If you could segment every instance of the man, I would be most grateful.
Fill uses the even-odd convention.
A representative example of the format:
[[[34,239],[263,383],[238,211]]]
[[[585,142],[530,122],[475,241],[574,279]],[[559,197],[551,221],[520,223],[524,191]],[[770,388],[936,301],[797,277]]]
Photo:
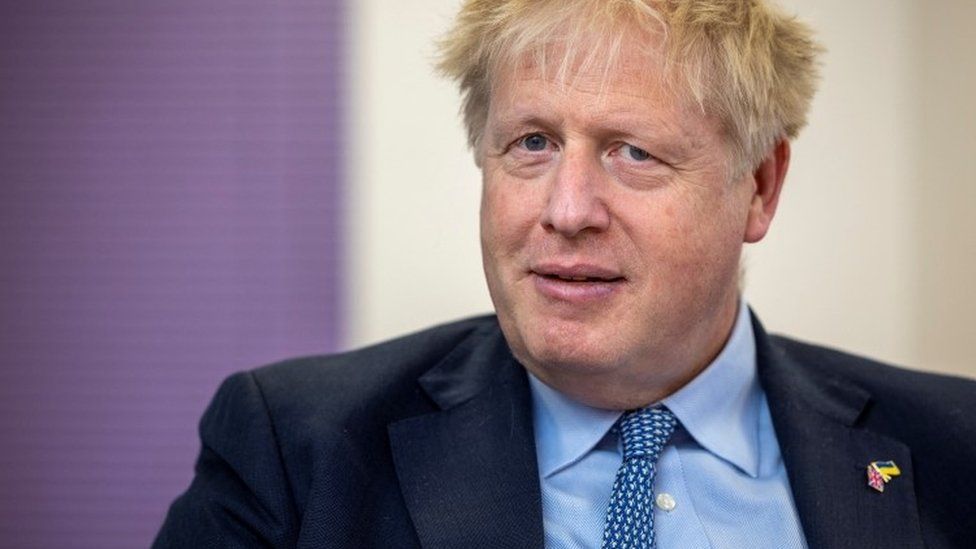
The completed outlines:
[[[969,473],[976,455],[976,383],[901,370],[841,353],[767,335],[738,295],[741,246],[763,239],[773,218],[791,154],[789,142],[803,126],[814,88],[817,47],[807,28],[760,1],[467,0],[444,46],[443,70],[460,81],[471,145],[483,175],[481,230],[485,274],[497,314],[443,326],[344,355],[299,359],[230,377],[221,388],[200,424],[203,446],[192,485],[173,505],[155,546],[396,547],[971,547],[976,481]]]

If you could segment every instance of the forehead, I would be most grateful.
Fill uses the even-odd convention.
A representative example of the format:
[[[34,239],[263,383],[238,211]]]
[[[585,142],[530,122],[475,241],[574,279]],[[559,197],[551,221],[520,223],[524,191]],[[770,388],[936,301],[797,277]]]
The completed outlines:
[[[663,91],[665,81],[669,79],[663,48],[665,32],[658,30],[639,28],[632,22],[618,22],[610,26],[595,28],[559,28],[546,38],[537,42],[509,43],[502,49],[506,52],[497,56],[491,71],[492,88],[522,80],[533,80],[570,87],[600,91],[608,87],[623,88],[622,84],[638,83],[642,87]]]
[[[528,96],[539,95],[543,96],[577,94],[594,103],[605,103],[612,98],[630,97],[635,105],[651,100],[656,104],[673,103],[673,94],[665,81],[665,74],[662,63],[657,59],[627,51],[616,53],[609,57],[588,54],[584,57],[571,53],[563,53],[564,46],[540,52],[527,53],[516,59],[507,67],[494,71],[490,96],[499,107],[510,107],[509,103]]]

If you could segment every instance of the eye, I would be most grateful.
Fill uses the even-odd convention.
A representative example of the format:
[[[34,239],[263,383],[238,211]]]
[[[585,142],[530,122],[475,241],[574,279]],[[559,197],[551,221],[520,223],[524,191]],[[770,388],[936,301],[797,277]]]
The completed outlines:
[[[652,155],[648,152],[632,145],[625,144],[622,148],[624,153],[629,159],[640,162],[646,161],[652,158]]]
[[[520,139],[519,144],[525,149],[532,152],[538,152],[546,150],[550,143],[550,140],[545,136],[539,133],[535,133],[526,136]]]

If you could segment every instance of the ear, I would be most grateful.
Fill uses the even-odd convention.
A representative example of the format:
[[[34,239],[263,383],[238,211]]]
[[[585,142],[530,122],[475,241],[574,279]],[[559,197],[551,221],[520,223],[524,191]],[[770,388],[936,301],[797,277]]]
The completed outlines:
[[[748,243],[754,243],[759,241],[766,235],[776,211],[780,194],[790,160],[790,145],[788,140],[784,138],[777,142],[753,173],[754,186],[743,240]]]

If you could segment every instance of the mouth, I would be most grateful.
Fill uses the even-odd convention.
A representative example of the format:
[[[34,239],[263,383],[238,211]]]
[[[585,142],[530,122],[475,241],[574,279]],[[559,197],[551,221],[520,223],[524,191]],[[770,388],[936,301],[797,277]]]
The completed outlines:
[[[624,281],[625,277],[618,271],[614,269],[593,264],[587,264],[583,263],[566,265],[553,263],[544,263],[533,266],[529,271],[533,274],[543,278],[568,282],[593,283],[607,283]]]
[[[622,276],[611,277],[593,276],[588,276],[564,275],[552,273],[544,273],[532,272],[537,275],[550,280],[555,280],[574,283],[604,283],[621,282],[625,280]]]
[[[538,265],[531,269],[530,273],[535,281],[535,288],[542,296],[554,301],[580,305],[604,301],[618,292],[627,280],[624,276],[615,270],[592,265]]]

